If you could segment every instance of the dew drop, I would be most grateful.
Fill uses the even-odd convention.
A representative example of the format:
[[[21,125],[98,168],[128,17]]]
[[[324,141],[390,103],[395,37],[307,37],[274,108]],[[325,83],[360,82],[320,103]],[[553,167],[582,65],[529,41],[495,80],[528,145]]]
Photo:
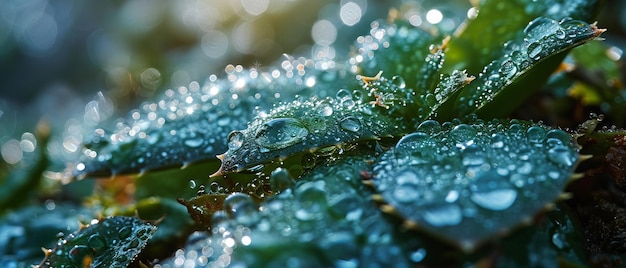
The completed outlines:
[[[472,144],[463,149],[462,154],[463,152],[463,157],[462,161],[463,165],[468,166],[479,166],[485,163],[486,161],[486,156],[484,152],[482,150],[480,146],[473,144]]]
[[[517,67],[513,61],[511,60],[505,60],[500,67],[499,72],[502,75],[509,79],[516,75],[517,71]]]
[[[340,101],[344,101],[350,99],[350,101],[353,97],[352,94],[349,90],[345,89],[339,89],[336,94],[336,98],[340,100]]]
[[[442,203],[429,206],[424,211],[422,216],[425,221],[433,226],[440,227],[447,226],[451,226],[458,225],[462,220],[462,213],[461,209],[457,204],[453,203]]]
[[[410,148],[418,144],[422,143],[430,138],[431,137],[427,134],[423,132],[415,132],[410,134],[406,135],[400,139],[396,145],[396,149],[405,148]]]
[[[100,235],[98,234],[94,234],[89,237],[87,242],[87,246],[94,250],[96,252],[97,252],[101,251],[107,247],[105,239]]]
[[[132,233],[132,228],[130,227],[122,227],[118,232],[120,238],[125,239],[129,237]]]
[[[189,181],[189,186],[191,189],[195,189],[197,186],[197,185],[196,181],[192,179],[192,180]]]
[[[295,184],[287,169],[280,167],[271,172],[269,180],[271,189],[275,192],[279,192],[283,190],[291,187]]]
[[[537,60],[540,58],[540,54],[542,51],[542,45],[537,42],[532,42],[534,43],[529,44],[527,49],[527,53],[529,57],[535,60]]]
[[[431,135],[441,132],[442,129],[440,123],[434,120],[427,120],[418,125],[417,130]]]
[[[314,167],[316,162],[316,156],[310,153],[306,153],[302,156],[301,163],[302,167],[305,169],[310,169]]]
[[[499,211],[507,209],[513,205],[517,198],[517,192],[508,180],[508,178],[500,175],[494,171],[489,171],[482,174],[478,175],[470,186],[471,195],[470,198],[473,202],[479,206],[490,210]]]
[[[305,140],[309,133],[309,132],[300,121],[292,118],[278,118],[263,124],[257,131],[255,137],[256,143],[261,146],[270,150],[275,150],[285,148]]]
[[[456,126],[449,132],[449,134],[452,138],[458,142],[463,142],[471,140],[475,138],[477,133],[476,129],[470,125],[464,124],[460,124]]]
[[[397,87],[402,89],[406,87],[406,84],[404,80],[401,76],[393,76],[391,81],[393,85],[397,86]]]
[[[326,103],[322,103],[321,105],[320,103],[318,110],[319,108],[318,113],[323,116],[329,116],[333,114],[333,109],[330,104]]]
[[[244,135],[242,132],[238,131],[234,131],[229,134],[227,139],[228,141],[228,146],[229,150],[233,151],[239,149],[243,144],[244,139]]]
[[[552,34],[560,28],[557,22],[551,19],[543,17],[540,17],[530,22],[524,30],[524,34],[526,34],[526,37],[532,40],[538,40],[544,36]]]
[[[573,166],[575,162],[575,160],[574,156],[570,150],[566,146],[562,145],[558,145],[553,147],[548,150],[548,159],[553,162],[557,164],[563,165],[569,167]]]
[[[252,199],[249,195],[242,193],[234,193],[226,197],[224,201],[224,211],[234,219],[238,222],[245,225],[249,225],[253,224],[257,221],[258,217],[258,206]]]
[[[352,132],[357,132],[361,130],[361,122],[356,118],[351,116],[345,118],[340,121],[340,127],[345,130]]]
[[[68,258],[73,262],[82,264],[84,259],[88,256],[92,255],[93,254],[92,250],[88,247],[83,245],[76,245],[66,254],[68,254]]]
[[[188,139],[184,141],[184,144],[189,147],[192,148],[196,148],[200,146],[204,143],[204,140],[200,138],[195,138],[193,139]]]
[[[322,214],[326,207],[326,197],[324,191],[311,183],[311,185],[302,185],[296,193],[296,197],[298,201],[296,209],[295,216],[298,220],[305,221],[313,220],[319,218],[324,215]]]
[[[537,126],[531,126],[527,131],[527,140],[531,143],[537,144],[539,143],[543,143],[544,137],[545,139],[546,132],[544,128]]]
[[[416,262],[420,262],[424,260],[427,254],[427,253],[426,249],[422,248],[419,249],[414,251],[410,254],[410,257],[411,261]]]
[[[403,184],[405,185],[400,185],[394,188],[392,195],[393,195],[394,200],[395,200],[401,203],[413,203],[417,201],[420,196],[419,188],[416,185],[412,184]]]

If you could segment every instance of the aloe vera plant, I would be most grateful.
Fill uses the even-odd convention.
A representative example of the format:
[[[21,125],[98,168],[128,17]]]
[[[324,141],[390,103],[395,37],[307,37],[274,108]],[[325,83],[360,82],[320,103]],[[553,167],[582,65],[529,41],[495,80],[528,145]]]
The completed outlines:
[[[39,243],[54,249],[46,250],[39,267],[135,266],[164,267],[248,266],[257,267],[358,267],[362,266],[427,267],[480,265],[504,267],[581,267],[603,263],[618,264],[625,250],[604,244],[596,230],[581,227],[579,221],[617,227],[612,241],[624,241],[626,227],[594,213],[588,208],[601,203],[603,211],[621,215],[625,213],[600,195],[589,196],[580,189],[586,184],[600,185],[599,176],[615,178],[619,190],[626,185],[621,165],[626,157],[625,131],[618,128],[595,130],[602,121],[601,115],[581,122],[578,131],[535,120],[507,119],[523,110],[523,103],[557,82],[571,84],[587,97],[599,90],[585,82],[578,76],[562,77],[558,67],[575,60],[583,68],[596,68],[585,55],[602,44],[597,41],[605,31],[592,21],[602,1],[480,1],[470,10],[477,13],[456,29],[446,29],[443,24],[416,26],[410,15],[416,10],[392,10],[389,20],[372,22],[369,32],[355,40],[351,54],[333,59],[287,58],[274,69],[227,65],[224,75],[211,75],[207,80],[172,89],[132,110],[112,126],[98,125],[88,134],[80,155],[62,172],[44,172],[44,166],[55,157],[41,153],[34,164],[20,169],[0,168],[6,193],[0,201],[0,212],[9,215],[0,224],[0,254],[16,254],[11,241],[20,235],[14,219],[26,216],[9,212],[20,207],[12,203],[27,187],[55,174],[70,187],[83,183],[95,192],[76,198],[85,204],[86,214],[110,216],[92,221],[74,233]],[[27,260],[0,259],[0,264],[23,263]],[[608,114],[620,119],[622,109],[616,108]],[[44,145],[47,133],[38,135]],[[598,241],[585,246],[583,239]],[[620,80],[612,68],[611,79]],[[598,192],[612,190],[597,186]]]

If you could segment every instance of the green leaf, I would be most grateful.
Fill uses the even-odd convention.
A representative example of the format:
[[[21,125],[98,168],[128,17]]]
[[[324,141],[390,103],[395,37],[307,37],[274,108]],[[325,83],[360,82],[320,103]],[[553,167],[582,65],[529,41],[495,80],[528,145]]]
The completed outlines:
[[[599,8],[601,0],[576,0],[572,1],[558,0],[543,0],[537,1],[523,0],[500,1],[496,0],[484,0],[476,7],[478,16],[467,21],[467,25],[461,31],[458,37],[452,38],[449,44],[448,56],[443,68],[448,74],[454,70],[466,69],[470,73],[476,73],[490,62],[503,56],[501,49],[503,43],[515,39],[520,36],[520,30],[527,26],[528,22],[538,17],[546,17],[557,21],[568,18],[590,22]]]
[[[116,216],[104,219],[90,225],[63,239],[59,240],[56,247],[46,252],[46,256],[39,267],[81,267],[85,266],[96,267],[126,267],[141,251],[145,247],[147,242],[156,230],[156,226],[145,222],[136,218]]]
[[[300,58],[287,60],[281,63],[283,69],[266,72],[248,70],[230,65],[226,69],[226,78],[218,79],[213,75],[203,86],[193,81],[189,86],[167,91],[156,101],[143,103],[139,109],[132,110],[127,119],[119,121],[111,131],[104,128],[96,129],[90,141],[86,142],[82,159],[75,164],[74,175],[82,177],[101,177],[132,173],[139,173],[183,166],[199,162],[215,159],[215,155],[227,149],[225,141],[230,131],[243,128],[256,112],[268,109],[276,102],[291,100],[297,96],[306,97],[312,94],[321,97],[331,94],[326,90],[357,85],[357,80],[346,78],[347,71],[340,68],[330,69],[320,62]]]
[[[297,153],[317,150],[321,148],[366,140],[372,140],[399,135],[407,132],[407,126],[428,115],[428,111],[422,116],[416,116],[414,112],[421,106],[415,96],[415,92],[407,87],[403,79],[397,76],[390,80],[378,76],[374,78],[367,78],[362,87],[352,90],[338,89],[334,98],[319,99],[315,98],[304,101],[297,101],[279,105],[267,113],[262,113],[250,122],[247,129],[230,133],[228,139],[228,151],[218,157],[223,161],[221,167],[213,176],[242,171],[270,161]]]
[[[441,125],[435,121],[426,121],[418,127],[418,131],[402,138],[394,149],[384,154],[374,167],[375,178],[371,182],[388,205],[388,210],[404,218],[408,225],[420,229],[469,251],[474,249],[477,245],[500,234],[505,233],[521,223],[529,220],[551,202],[558,198],[568,181],[578,160],[577,149],[566,132],[542,126],[513,121],[508,123],[478,121],[471,124],[447,123]]]
[[[604,30],[581,21],[566,19],[559,22],[546,18],[536,18],[524,30],[524,35],[505,44],[504,55],[488,64],[476,80],[463,89],[455,103],[456,110],[440,111],[438,118],[450,119],[454,117],[475,113],[484,118],[496,118],[506,116],[524,100],[540,88],[554,69],[558,66],[569,49],[582,44],[599,36]]]
[[[361,181],[363,173],[368,173],[372,167],[366,162],[375,158],[369,151],[355,151],[355,155],[344,156],[330,165],[320,165],[298,180],[295,186],[263,201],[259,206],[247,195],[238,193],[228,196],[224,204],[225,210],[213,215],[211,232],[192,235],[184,251],[160,265],[164,266],[180,259],[202,265],[201,260],[206,260],[213,265],[232,265],[243,263],[255,267],[284,267],[296,262],[317,267],[322,266],[351,266],[370,265],[404,267],[411,267],[421,260],[414,261],[409,258],[410,252],[418,249],[419,238],[407,240],[401,235],[395,235],[398,231],[369,199],[371,192]]]

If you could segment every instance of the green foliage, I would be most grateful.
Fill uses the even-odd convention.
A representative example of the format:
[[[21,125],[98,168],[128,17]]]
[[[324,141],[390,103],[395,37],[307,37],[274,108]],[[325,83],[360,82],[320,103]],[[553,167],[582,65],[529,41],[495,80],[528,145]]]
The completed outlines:
[[[126,267],[144,247],[156,229],[154,225],[142,221],[136,218],[124,217],[119,216],[100,220],[85,227],[75,233],[65,238],[59,239],[55,248],[46,251],[46,257],[38,267]]]
[[[506,119],[550,80],[562,82],[588,104],[609,103],[616,119],[626,115],[618,104],[625,98],[617,65],[605,56],[607,49],[595,41],[604,31],[591,22],[601,0],[494,1],[485,0],[472,10],[480,15],[468,19],[451,37],[440,27],[416,27],[408,15],[393,11],[389,22],[373,21],[369,33],[357,38],[353,55],[344,55],[335,61],[288,57],[271,69],[227,65],[223,78],[212,74],[205,83],[192,82],[189,86],[167,90],[155,101],[146,102],[109,126],[98,125],[84,143],[79,159],[64,173],[75,179],[113,177],[99,182],[94,196],[83,200],[88,209],[109,216],[59,240],[41,263],[41,267],[126,267],[141,253],[140,262],[154,267],[221,266],[283,267],[290,266],[333,267],[380,266],[408,267],[471,266],[515,267],[572,265],[581,267],[588,264],[582,248],[581,228],[575,220],[579,215],[564,203],[567,188],[575,189],[576,168],[597,171],[599,165],[620,176],[618,161],[625,159],[624,130],[596,131],[600,118],[585,122],[576,133],[539,122]],[[40,183],[49,158],[42,150],[27,168],[12,170],[1,167],[0,211],[18,219],[0,221],[0,245],[12,245],[21,229],[14,225],[25,216],[8,212],[18,207],[16,200]],[[614,84],[608,85],[579,76],[555,78],[552,74],[571,50],[569,61],[584,66],[581,73],[600,72]],[[3,252],[13,255],[17,246],[26,248],[22,242]],[[49,243],[50,231],[46,229],[43,244]],[[158,227],[141,219],[159,220]]]

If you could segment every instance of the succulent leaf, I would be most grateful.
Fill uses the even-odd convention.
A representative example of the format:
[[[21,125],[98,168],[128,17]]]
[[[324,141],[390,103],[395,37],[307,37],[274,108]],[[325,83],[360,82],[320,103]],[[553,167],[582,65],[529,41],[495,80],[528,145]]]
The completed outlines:
[[[156,230],[156,226],[136,218],[118,216],[104,219],[81,229],[74,234],[59,240],[56,247],[46,252],[46,256],[39,267],[126,267],[141,251],[145,247],[148,240]]]
[[[456,70],[467,69],[469,73],[477,73],[490,62],[502,57],[501,46],[506,42],[517,38],[520,34],[520,30],[527,26],[528,22],[538,17],[544,17],[558,21],[567,18],[591,22],[599,8],[601,0],[577,0],[573,1],[553,0],[532,1],[524,0],[505,1],[491,0],[485,0],[475,7],[477,16],[469,19],[457,38],[450,39],[448,58],[443,68],[447,73]]]
[[[449,119],[471,113],[476,113],[485,118],[494,118],[506,116],[525,99],[541,87],[538,86],[545,82],[552,71],[558,66],[565,55],[563,52],[596,38],[605,30],[578,20],[566,19],[559,22],[546,18],[541,17],[532,21],[524,30],[524,35],[505,44],[503,56],[487,65],[475,81],[463,89],[456,101],[457,114],[450,114],[452,110],[440,113],[438,117]]]
[[[517,122],[501,123],[496,121],[487,123],[457,124],[448,123],[441,125],[435,121],[425,121],[416,132],[403,137],[394,149],[384,154],[374,168],[375,177],[372,182],[383,198],[408,224],[436,235],[467,250],[471,250],[478,244],[530,219],[561,194],[571,175],[578,158],[577,149],[566,132],[537,125]]]
[[[347,266],[372,265],[402,267],[412,267],[417,263],[409,258],[410,249],[414,249],[418,239],[404,241],[394,234],[397,230],[368,198],[372,193],[361,181],[363,172],[367,173],[372,167],[365,161],[374,159],[371,153],[359,151],[360,156],[345,156],[330,165],[320,165],[298,180],[295,186],[267,199],[258,206],[249,196],[239,193],[233,194],[226,198],[224,211],[218,212],[213,216],[211,232],[192,235],[184,251],[173,258],[155,266],[167,267],[180,259],[200,265],[233,265],[240,263],[260,267],[283,267],[295,260],[300,263],[315,266]]]
[[[213,74],[202,87],[198,82],[193,82],[187,87],[180,87],[175,90],[167,90],[160,100],[153,102],[147,102],[129,113],[128,118],[117,123],[114,130],[110,131],[100,128],[96,129],[92,138],[85,146],[83,159],[75,165],[74,175],[98,177],[142,172],[182,166],[197,162],[213,159],[216,154],[227,149],[225,142],[229,131],[244,128],[257,110],[269,109],[274,102],[290,100],[296,96],[326,96],[328,88],[350,87],[358,84],[356,80],[344,79],[348,72],[339,68],[329,70],[323,63],[301,58],[285,60],[281,65],[283,70],[274,70],[268,73],[254,70],[245,70],[239,66],[229,65],[226,69],[227,78],[218,79]]]
[[[320,148],[355,142],[361,140],[371,140],[399,135],[406,132],[409,125],[417,119],[426,117],[428,113],[420,117],[408,111],[416,111],[420,104],[415,101],[415,92],[407,87],[401,77],[395,76],[391,80],[378,76],[374,78],[366,78],[361,88],[353,90],[338,89],[334,98],[313,99],[282,104],[265,113],[258,115],[244,130],[231,132],[228,138],[228,151],[218,157],[223,161],[221,167],[213,176],[241,171],[275,159],[282,158],[300,152],[313,151]]]

